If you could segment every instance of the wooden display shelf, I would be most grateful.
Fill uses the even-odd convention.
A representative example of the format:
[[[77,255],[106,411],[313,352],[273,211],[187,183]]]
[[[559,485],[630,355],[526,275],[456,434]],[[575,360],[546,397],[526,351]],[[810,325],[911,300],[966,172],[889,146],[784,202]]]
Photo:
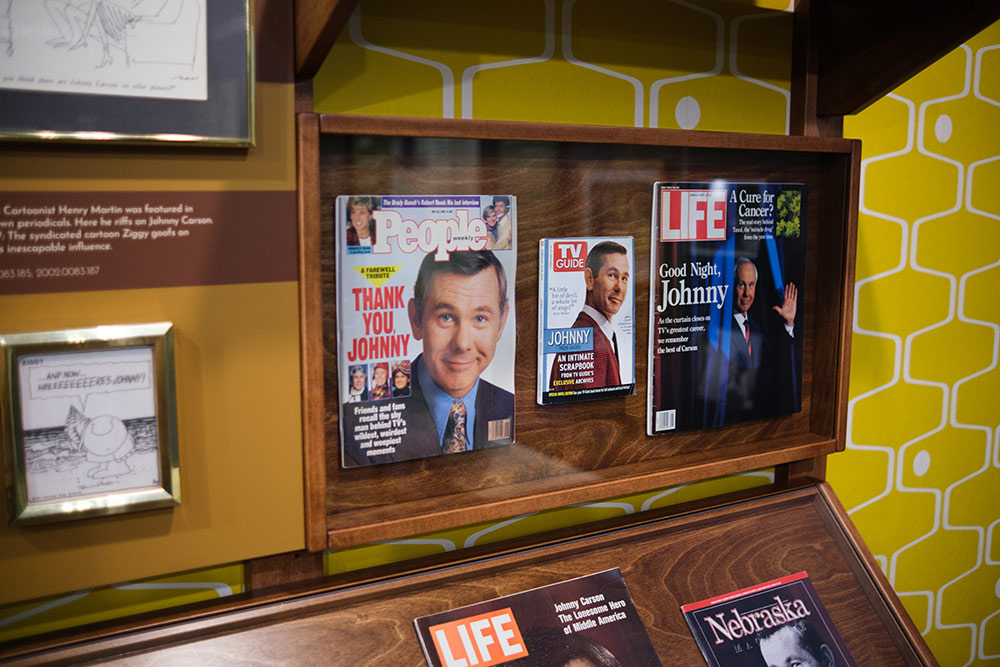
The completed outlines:
[[[321,549],[385,540],[824,456],[843,448],[845,437],[860,150],[857,140],[519,123],[303,115],[299,117],[300,243],[308,548]],[[463,194],[494,192],[515,194],[518,208],[517,331],[515,444],[466,454],[350,469],[340,468],[333,204],[340,194]],[[646,436],[646,383],[652,182],[717,180],[799,182],[809,184],[801,413],[780,418],[657,437]],[[623,399],[543,407],[535,404],[538,249],[540,237],[633,235],[635,247],[637,395]]]
[[[324,664],[362,660],[365,664],[424,665],[412,620],[418,617],[616,567],[620,569],[659,658],[666,665],[695,665],[704,663],[679,606],[805,570],[857,663],[864,665],[933,665],[937,663],[828,486],[820,484],[569,540],[544,546],[337,590],[287,597],[176,621],[18,655],[21,664],[76,663],[128,654],[132,662],[201,664],[223,658],[228,662]]]

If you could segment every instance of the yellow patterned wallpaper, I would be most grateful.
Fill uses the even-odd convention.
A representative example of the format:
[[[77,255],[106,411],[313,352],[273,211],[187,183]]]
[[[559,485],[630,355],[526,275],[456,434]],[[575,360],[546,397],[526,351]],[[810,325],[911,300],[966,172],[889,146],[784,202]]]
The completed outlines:
[[[787,133],[792,19],[788,2],[683,1],[662,2],[583,0],[514,0],[503,3],[471,3],[460,0],[439,0],[429,3],[404,3],[397,0],[363,0],[314,80],[314,99],[317,112],[527,121],[776,133]]]
[[[1000,374],[997,364],[1000,344],[1000,46],[1000,22],[987,29],[855,117],[845,119],[845,135],[863,138],[863,153],[848,451],[829,460],[829,479],[928,644],[943,665],[965,665],[1000,659]]]
[[[1000,373],[997,364],[1000,343],[1000,185],[1000,24],[996,24],[857,116],[845,119],[845,135],[863,139],[863,184],[859,233],[848,450],[829,459],[829,479],[942,666],[984,664],[1000,658]],[[316,111],[402,116],[472,118],[773,133],[787,133],[792,19],[787,2],[526,0],[487,4],[442,0],[429,3],[363,0],[314,82]],[[330,553],[324,559],[328,573],[421,556],[770,482],[771,472],[763,471]],[[29,634],[93,619],[68,604],[36,613],[31,628],[23,617],[32,605],[0,609],[0,641],[17,631]],[[108,589],[102,603],[134,614],[135,598]],[[196,579],[239,581],[238,566],[233,566]]]

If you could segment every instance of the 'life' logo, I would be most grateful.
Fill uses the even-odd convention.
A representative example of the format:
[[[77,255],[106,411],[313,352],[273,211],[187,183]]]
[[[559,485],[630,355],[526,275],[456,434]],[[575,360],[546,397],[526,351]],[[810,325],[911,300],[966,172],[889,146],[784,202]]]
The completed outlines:
[[[487,667],[523,657],[528,654],[510,607],[434,626],[430,630],[438,656],[445,667]]]
[[[726,190],[662,190],[660,205],[662,219],[660,233],[660,241],[726,240]]]

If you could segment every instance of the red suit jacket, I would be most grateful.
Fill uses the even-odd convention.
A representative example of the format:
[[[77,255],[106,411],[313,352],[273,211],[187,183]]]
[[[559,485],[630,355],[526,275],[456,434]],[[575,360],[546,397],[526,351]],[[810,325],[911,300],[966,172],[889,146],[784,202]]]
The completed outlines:
[[[569,390],[588,388],[598,388],[621,385],[619,364],[614,352],[611,342],[605,335],[596,322],[586,313],[581,312],[572,326],[576,328],[589,327],[593,329],[593,353],[561,353],[556,355],[550,375],[549,384],[550,391]],[[555,381],[564,379],[563,374],[560,370],[560,365],[567,362],[567,354],[577,354],[592,355],[593,361],[593,375],[588,377],[564,378],[570,380],[575,380],[571,384],[555,385]]]

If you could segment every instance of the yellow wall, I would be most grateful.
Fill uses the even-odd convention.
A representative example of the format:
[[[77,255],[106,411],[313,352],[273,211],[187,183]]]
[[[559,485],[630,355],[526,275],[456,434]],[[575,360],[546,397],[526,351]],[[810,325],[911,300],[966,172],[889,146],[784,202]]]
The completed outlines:
[[[997,367],[1000,327],[1000,91],[1000,24],[993,25],[858,115],[845,120],[845,134],[863,138],[863,183],[859,232],[848,451],[830,460],[829,479],[914,620],[942,665],[960,665],[1000,658],[1000,429],[1000,371]]]
[[[24,625],[23,606],[9,603],[243,560],[252,557],[300,549],[304,546],[297,282],[285,282],[0,296],[0,332],[8,333],[166,320],[174,323],[182,504],[174,508],[35,527],[0,527],[0,604],[0,640]],[[0,193],[32,191],[295,191],[294,96],[292,83],[264,83],[256,87],[257,144],[249,150],[164,146],[134,148],[99,145],[7,145],[0,148]],[[208,576],[210,581],[239,579],[240,565],[223,576]],[[273,225],[295,225],[295,214],[292,208]]]

